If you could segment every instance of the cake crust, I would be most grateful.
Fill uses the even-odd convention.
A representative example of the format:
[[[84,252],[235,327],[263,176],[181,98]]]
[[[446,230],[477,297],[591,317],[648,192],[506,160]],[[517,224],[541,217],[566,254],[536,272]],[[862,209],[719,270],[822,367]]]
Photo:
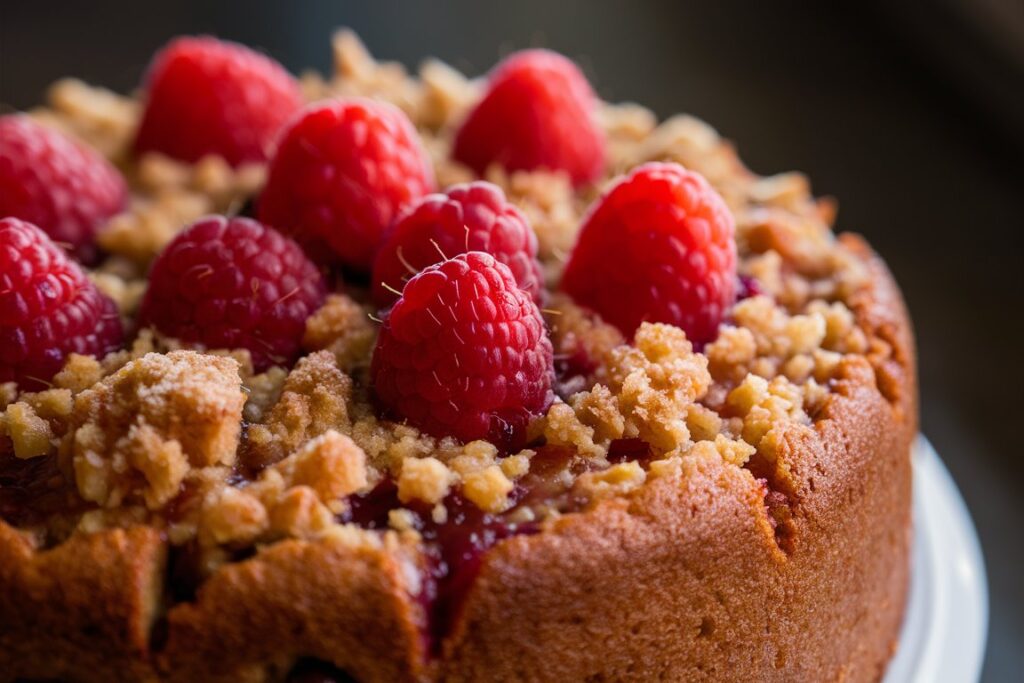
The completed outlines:
[[[5,523],[0,523],[0,679],[8,681],[24,678],[35,679],[133,681],[154,680],[150,647],[150,632],[162,594],[167,552],[166,545],[154,530],[142,527],[76,536],[56,548],[42,552],[35,551],[26,539]]]

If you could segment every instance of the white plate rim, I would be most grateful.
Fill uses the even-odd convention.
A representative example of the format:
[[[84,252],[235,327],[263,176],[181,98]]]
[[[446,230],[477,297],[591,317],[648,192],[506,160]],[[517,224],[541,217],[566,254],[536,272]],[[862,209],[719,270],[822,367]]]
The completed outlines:
[[[898,648],[882,683],[977,683],[981,673],[988,625],[988,592],[984,563],[979,541],[967,508],[952,478],[933,447],[923,435],[919,435],[913,450],[914,480],[914,539],[912,575],[907,608]]]

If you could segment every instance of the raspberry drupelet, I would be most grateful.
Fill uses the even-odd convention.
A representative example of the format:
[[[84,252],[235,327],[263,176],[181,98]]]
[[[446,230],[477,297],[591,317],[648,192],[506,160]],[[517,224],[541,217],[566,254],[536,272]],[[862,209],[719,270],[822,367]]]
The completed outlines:
[[[264,222],[290,234],[319,260],[340,262],[359,272],[369,273],[386,229],[405,206],[434,189],[433,170],[412,124],[401,110],[386,103],[357,98],[334,100],[309,106],[283,133],[277,150],[270,164],[267,184],[257,203],[259,218]]]
[[[213,349],[246,349],[250,352],[254,368],[258,372],[272,365],[289,365],[297,357],[307,318],[324,302],[326,288],[321,274],[296,243],[276,231],[248,218],[215,216],[198,221],[176,237],[154,262],[150,275],[150,282],[139,312],[140,324],[153,326],[162,333],[186,343]]]
[[[0,218],[0,383],[15,381],[22,390],[42,390],[61,367],[68,354],[75,353],[101,358],[120,347],[123,336],[122,325],[115,304],[98,290],[78,265],[50,240],[46,234],[34,225],[16,218]]]
[[[488,182],[478,181],[449,187],[445,194],[431,194],[406,210],[389,230],[375,261],[372,282],[373,301],[382,308],[393,303],[407,280],[426,267],[452,256],[470,251],[484,251],[509,268],[521,288],[528,292],[535,302],[540,302],[543,278],[537,255],[538,245],[537,238],[522,212],[507,200],[501,188]]]
[[[57,243],[65,246],[82,262],[91,263],[96,259],[95,232],[108,219],[125,208],[128,196],[126,184],[120,173],[101,155],[58,131],[35,122],[25,114],[0,116],[0,217],[13,216],[32,223],[44,231]]]
[[[485,94],[461,126],[454,141],[453,158],[482,175],[492,163],[511,171],[544,169],[565,172],[578,187],[598,179],[605,168],[605,135],[595,119],[598,100],[583,74],[570,59],[548,50],[532,49],[515,53],[498,65],[490,76]]]
[[[195,162],[207,155],[220,155],[231,165],[264,161],[278,131],[291,115],[301,108],[304,101],[297,81],[277,62],[242,45],[205,36],[176,38],[155,56],[146,78],[146,106],[135,142],[136,153],[155,151],[186,162]]]
[[[528,420],[546,409],[552,401],[552,348],[539,310],[528,294],[519,288],[510,270],[488,253],[470,252],[431,266],[410,280],[384,321],[372,359],[371,376],[377,399],[386,412],[438,437],[453,436],[463,441],[486,439],[503,447],[512,448],[522,445]]]
[[[578,240],[566,267],[561,286],[577,303],[591,308],[629,337],[642,322],[663,322],[682,328],[692,343],[703,344],[713,339],[726,310],[735,300],[737,285],[734,219],[724,201],[702,176],[675,164],[654,162],[639,166],[598,200],[584,219]]]

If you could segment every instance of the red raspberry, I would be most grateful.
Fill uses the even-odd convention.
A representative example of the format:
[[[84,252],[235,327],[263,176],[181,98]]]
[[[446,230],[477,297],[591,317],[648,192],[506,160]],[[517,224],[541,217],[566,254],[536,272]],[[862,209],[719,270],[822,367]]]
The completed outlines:
[[[310,107],[284,131],[277,151],[270,165],[268,182],[257,204],[260,220],[291,233],[313,254],[332,254],[343,263],[361,272],[368,273],[386,228],[405,205],[431,191],[434,185],[432,168],[412,125],[401,111],[386,103],[357,98],[330,101]]]
[[[73,353],[101,357],[120,347],[123,335],[121,322],[114,302],[100,292],[77,264],[52,242],[46,234],[30,223],[14,218],[0,219],[0,382],[16,381],[23,390],[45,389],[48,382],[62,366],[67,355]]]
[[[699,345],[714,339],[725,310],[734,302],[737,282],[733,218],[726,204],[702,176],[673,163],[650,163],[640,166],[610,189],[590,210],[563,275],[562,288],[579,303],[593,309],[629,337],[643,321],[670,323],[683,329],[691,341]]]
[[[522,444],[529,416],[541,413],[552,402],[552,347],[536,304],[518,286],[510,270],[490,255],[482,252],[469,252],[429,267],[411,279],[383,323],[371,364],[371,377],[379,403],[388,412],[437,437],[452,436],[463,441],[486,439],[510,449]]]
[[[221,155],[231,166],[265,160],[277,132],[292,114],[302,107],[304,100],[297,82],[279,63],[242,45],[205,36],[176,38],[154,57],[146,78],[147,103],[135,144],[136,153],[155,151],[186,162],[194,162],[207,155]]]
[[[154,326],[163,334],[206,348],[249,349],[255,370],[259,372],[272,365],[290,364],[297,357],[307,318],[322,304],[325,297],[325,284],[318,270],[296,243],[276,231],[248,218],[213,216],[198,221],[176,237],[154,262],[150,275],[149,287],[142,303],[139,316],[141,324]]]
[[[24,115],[0,116],[0,216],[14,216],[37,225],[56,242],[67,245],[81,261],[90,262],[95,260],[96,250],[93,238],[96,231],[106,220],[123,209],[127,200],[127,188],[122,176],[108,161],[91,149],[76,142],[58,131],[36,123]]]
[[[509,170],[530,170],[542,168],[566,172],[577,186],[593,181],[602,174],[605,164],[605,137],[594,117],[597,100],[587,80],[574,63],[561,55],[545,50],[526,50],[514,54],[499,64],[490,77],[487,92],[459,129],[454,144],[453,157],[482,175],[490,164],[497,164]]]
[[[508,201],[500,188],[488,182],[478,181],[450,187],[445,194],[428,195],[404,212],[386,234],[385,241],[376,258],[373,273],[373,300],[382,307],[392,304],[408,278],[430,265],[467,251],[482,251],[490,254],[510,269],[520,287],[529,293],[535,302],[539,303],[543,279],[537,256],[538,245],[536,236],[523,214]]]

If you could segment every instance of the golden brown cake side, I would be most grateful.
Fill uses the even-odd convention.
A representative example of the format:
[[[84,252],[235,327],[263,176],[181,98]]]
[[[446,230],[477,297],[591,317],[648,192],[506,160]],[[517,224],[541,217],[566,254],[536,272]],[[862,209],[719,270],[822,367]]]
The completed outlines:
[[[5,523],[0,523],[0,680],[8,681],[23,677],[35,679],[130,681],[153,680],[149,638],[163,593],[167,548],[153,529],[137,528],[77,536],[51,551],[35,552],[24,538]]]
[[[425,660],[422,609],[409,600],[408,580],[418,569],[398,550],[371,544],[356,546],[329,535],[315,542],[286,541],[261,554],[257,561],[244,562],[226,569],[202,587],[197,603],[180,605],[169,612],[167,646],[159,656],[168,681],[212,680],[237,681],[251,668],[255,680],[264,680],[263,665],[278,665],[283,676],[299,656],[333,662],[360,680],[412,680],[421,676]]]

